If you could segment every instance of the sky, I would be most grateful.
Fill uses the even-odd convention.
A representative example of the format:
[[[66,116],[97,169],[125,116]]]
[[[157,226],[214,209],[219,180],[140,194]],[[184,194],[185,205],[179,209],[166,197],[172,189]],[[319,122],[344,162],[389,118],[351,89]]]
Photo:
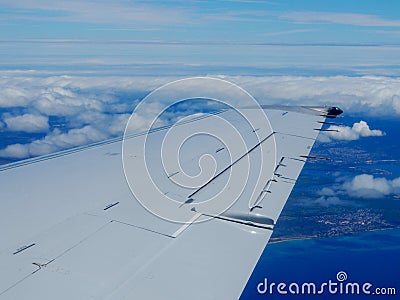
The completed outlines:
[[[24,68],[50,66],[79,67],[83,65],[94,67],[116,65],[157,65],[160,72],[171,73],[173,68],[159,68],[166,65],[186,71],[192,67],[198,72],[204,72],[212,67],[295,68],[313,68],[336,69],[341,67],[366,68],[397,68],[400,60],[399,42],[400,34],[400,2],[393,0],[379,1],[375,0],[303,1],[298,0],[288,1],[231,0],[217,1],[130,1],[126,0],[102,1],[1,0],[0,5],[0,24],[2,28],[0,35],[0,67],[7,68],[14,66]]]

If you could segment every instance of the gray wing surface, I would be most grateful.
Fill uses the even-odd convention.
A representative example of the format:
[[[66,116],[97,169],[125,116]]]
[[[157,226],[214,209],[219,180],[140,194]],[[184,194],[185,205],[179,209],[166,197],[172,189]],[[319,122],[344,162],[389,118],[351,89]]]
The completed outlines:
[[[198,189],[178,189],[167,180],[179,175],[179,171],[157,172],[161,190],[177,199],[176,209],[190,214],[186,223],[169,222],[149,212],[135,198],[126,181],[121,158],[121,140],[115,140],[3,166],[0,171],[1,206],[0,215],[0,299],[238,299],[272,233],[277,220],[304,165],[330,108],[306,108],[264,107],[273,128],[250,128],[237,123],[238,130],[252,150],[248,153],[234,152],[229,160],[218,141],[190,144],[182,154],[182,166],[189,172],[196,173],[196,162],[205,154],[211,154],[217,162],[216,172],[219,176]],[[259,170],[249,170],[248,182],[238,200],[221,214],[198,205],[223,186],[233,170],[242,168],[243,158],[258,163]],[[139,139],[148,138],[150,143],[158,144],[168,130],[163,129],[144,135],[133,136],[127,141],[133,146],[128,158],[135,166],[135,145]],[[212,127],[213,123],[203,118],[181,125],[182,131],[189,127],[196,128],[202,121]],[[225,111],[220,115],[234,123],[236,117]],[[157,156],[148,167],[157,170]],[[261,137],[262,143],[252,140],[255,132]],[[196,203],[185,202],[190,194]],[[125,171],[135,173],[134,167]],[[136,175],[140,184],[141,174]]]

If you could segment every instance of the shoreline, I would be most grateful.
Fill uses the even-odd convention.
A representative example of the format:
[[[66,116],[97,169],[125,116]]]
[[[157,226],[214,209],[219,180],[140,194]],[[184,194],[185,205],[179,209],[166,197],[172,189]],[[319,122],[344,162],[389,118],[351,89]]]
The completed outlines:
[[[332,236],[328,237],[324,236],[307,236],[303,237],[283,238],[276,238],[276,240],[270,240],[267,245],[281,243],[293,241],[303,241],[314,239],[336,238],[341,237],[356,235],[362,233],[367,233],[379,231],[398,230],[400,229],[400,225],[396,227],[388,228],[380,228],[363,231],[349,233],[347,234]]]

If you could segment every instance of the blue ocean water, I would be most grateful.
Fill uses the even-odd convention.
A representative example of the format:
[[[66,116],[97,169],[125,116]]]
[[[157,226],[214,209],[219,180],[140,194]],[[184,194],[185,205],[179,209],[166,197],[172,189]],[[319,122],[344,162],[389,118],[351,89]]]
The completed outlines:
[[[349,299],[369,299],[373,297],[379,299],[400,299],[400,229],[390,229],[378,231],[361,233],[353,235],[339,237],[303,240],[294,240],[267,245],[257,265],[244,290],[240,299],[284,299],[288,298],[297,299],[307,299],[311,298],[330,299],[344,298]],[[281,295],[275,289],[271,295],[268,290],[265,294],[260,294],[257,290],[257,285],[267,279],[268,285],[272,282],[277,284],[282,282],[288,285],[294,282],[300,285],[305,282],[314,282],[318,288],[324,282],[332,281],[339,283],[336,276],[339,271],[347,273],[347,279],[342,283],[357,283],[361,285],[365,283],[372,283],[371,295],[362,294],[361,290],[359,295],[342,293],[330,294],[327,289],[321,295],[299,294],[291,294]],[[372,295],[376,287],[383,288],[395,287],[397,295]]]
[[[283,299],[287,298],[298,299],[335,299],[339,298],[352,299],[400,299],[400,228],[364,232],[358,232],[341,236],[302,240],[293,240],[267,245],[246,286],[240,299]],[[307,163],[283,211],[274,233],[274,237],[300,237],[304,234],[312,235],[316,232],[323,236],[326,228],[320,227],[318,222],[311,222],[315,217],[351,215],[359,209],[364,209],[377,216],[376,230],[389,224],[393,227],[398,227],[400,223],[400,201],[397,193],[378,198],[359,198],[343,193],[337,193],[342,205],[333,205],[328,207],[318,206],[314,201],[319,197],[318,191],[325,187],[333,189],[344,181],[361,174],[370,174],[377,178],[392,180],[400,176],[400,120],[396,118],[371,117],[358,115],[345,117],[343,121],[348,127],[361,120],[367,120],[372,129],[379,129],[385,132],[385,136],[365,138],[353,141],[334,141],[330,143],[316,143],[313,152],[316,156],[329,157],[330,161],[311,161]],[[322,283],[331,281],[339,283],[336,277],[339,272],[345,272],[348,278],[342,283],[371,283],[371,293],[377,288],[386,288],[395,287],[397,295],[367,295],[362,293],[358,295],[341,293],[331,294],[326,288],[321,295],[305,294],[279,294],[275,285],[272,295],[269,288],[265,294],[258,293],[257,286],[263,282],[260,288],[265,288],[265,278],[268,285],[281,283],[290,284],[315,283],[318,291]],[[353,221],[353,217],[348,217],[349,225]]]

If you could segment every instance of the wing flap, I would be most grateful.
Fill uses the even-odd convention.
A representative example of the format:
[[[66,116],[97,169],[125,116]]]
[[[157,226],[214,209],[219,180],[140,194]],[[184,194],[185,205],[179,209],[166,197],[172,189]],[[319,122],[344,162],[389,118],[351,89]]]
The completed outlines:
[[[311,150],[317,137],[323,121],[325,118],[320,111],[311,110],[307,108],[276,107],[272,110],[266,110],[274,131],[277,151],[277,158],[274,172],[267,179],[263,188],[251,204],[252,212],[256,214],[260,214],[268,216],[276,222],[293,188]]]
[[[213,219],[207,222],[192,224],[183,234],[179,236],[142,270],[131,277],[112,294],[107,299],[195,299],[237,299],[240,294],[270,236],[272,231],[234,223],[218,219]]]
[[[107,220],[87,215],[79,215],[81,216],[72,217],[37,235],[26,241],[25,246],[17,248],[15,247],[5,250],[0,257],[0,269],[8,276],[0,281],[0,295],[11,287],[15,287],[20,284],[29,277],[32,276],[42,268],[47,266],[52,262],[62,256],[75,247],[80,244],[108,223]]]
[[[104,226],[47,263],[40,268],[36,266],[36,270],[29,276],[24,278],[10,289],[0,294],[2,299],[24,299],[28,295],[35,299],[101,299],[110,293],[125,281],[146,266],[146,262],[151,262],[172,240],[162,235],[117,222],[107,222]],[[59,237],[65,236],[63,231],[58,232]]]

